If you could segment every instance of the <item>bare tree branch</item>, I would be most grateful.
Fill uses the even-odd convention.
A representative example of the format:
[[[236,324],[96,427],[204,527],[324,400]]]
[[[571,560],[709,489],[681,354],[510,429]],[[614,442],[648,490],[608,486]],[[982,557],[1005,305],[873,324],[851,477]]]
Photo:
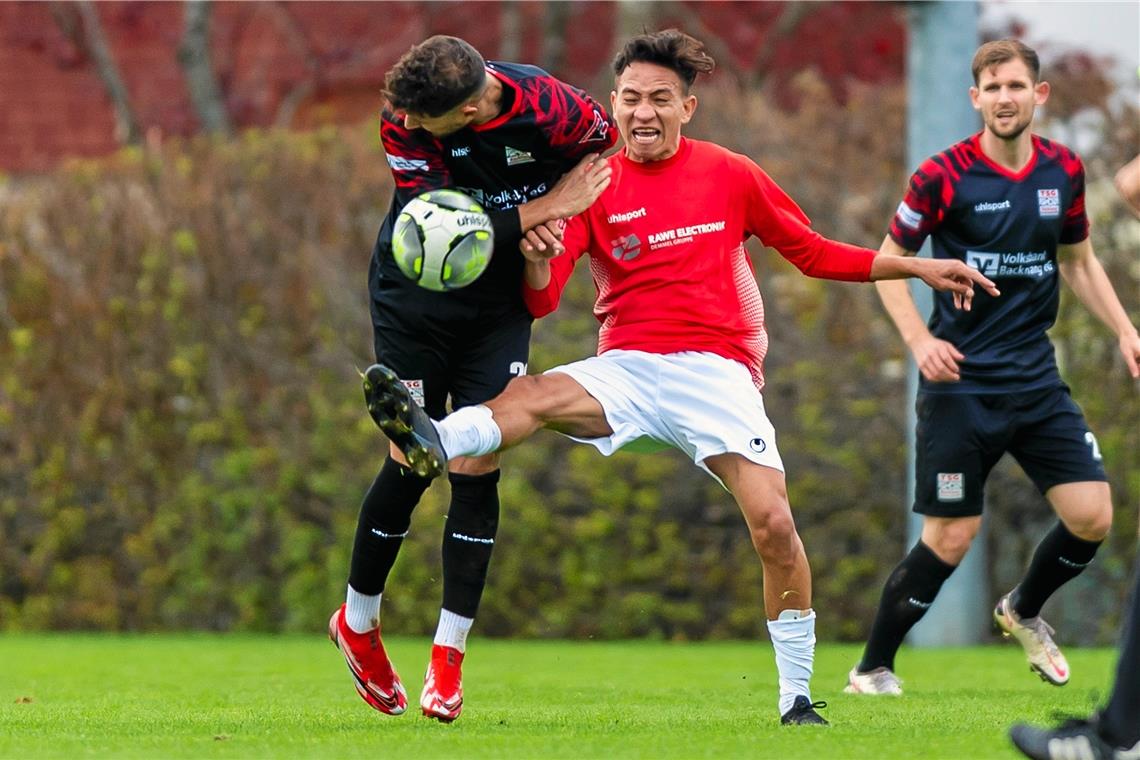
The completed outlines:
[[[213,4],[207,0],[189,0],[184,5],[185,30],[177,52],[177,58],[185,74],[191,99],[198,117],[206,131],[230,136],[233,132],[227,109],[211,64],[210,47],[210,20]]]
[[[768,43],[762,48],[753,64],[749,79],[752,86],[758,87],[764,82],[770,68],[770,63],[774,56],[777,42],[791,36],[797,30],[804,20],[814,13],[827,3],[807,2],[800,0],[793,2],[789,2],[781,5],[781,12],[769,36]]]
[[[74,17],[70,16],[61,4],[53,3],[51,11],[57,25],[63,33],[77,45],[86,50],[93,60],[98,74],[112,103],[115,119],[115,138],[121,144],[135,144],[140,141],[141,132],[130,103],[129,94],[105,37],[99,17],[92,3],[87,0],[82,0],[73,5],[82,23],[76,25]]]
[[[574,10],[572,3],[559,0],[545,3],[543,38],[540,65],[548,71],[557,74],[561,69],[565,61],[566,42],[565,37],[570,26],[571,17]]]
[[[514,2],[500,3],[500,46],[496,57],[501,60],[510,61],[517,61],[521,53],[520,43],[522,22],[521,18],[520,5]]]

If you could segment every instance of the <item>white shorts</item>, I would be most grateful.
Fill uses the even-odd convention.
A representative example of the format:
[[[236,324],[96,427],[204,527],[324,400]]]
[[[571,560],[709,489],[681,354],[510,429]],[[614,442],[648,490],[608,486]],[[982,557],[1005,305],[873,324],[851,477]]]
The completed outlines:
[[[763,399],[745,365],[705,351],[661,354],[615,349],[603,354],[546,371],[569,375],[600,403],[614,434],[601,438],[570,438],[593,446],[606,456],[628,445],[641,451],[675,447],[690,456],[696,464],[712,474],[704,464],[705,458],[731,452],[781,472],[785,471],[776,445],[774,428],[764,410]]]

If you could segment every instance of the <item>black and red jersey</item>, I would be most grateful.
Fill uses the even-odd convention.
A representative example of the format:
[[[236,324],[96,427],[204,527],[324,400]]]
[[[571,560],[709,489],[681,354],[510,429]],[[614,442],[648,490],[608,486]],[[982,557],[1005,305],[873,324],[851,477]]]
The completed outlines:
[[[380,288],[414,287],[400,273],[391,256],[391,228],[400,211],[409,200],[424,191],[446,187],[458,189],[474,197],[490,213],[495,231],[495,250],[489,269],[471,286],[442,297],[471,299],[483,302],[505,300],[521,302],[522,257],[517,248],[521,234],[516,207],[547,193],[560,177],[587,154],[604,152],[616,142],[616,128],[602,105],[582,91],[564,83],[535,66],[489,61],[486,69],[503,84],[502,114],[487,123],[472,125],[439,139],[424,129],[406,129],[402,119],[386,109],[381,116],[380,136],[396,185],[392,203],[377,239],[370,282],[374,293]],[[417,288],[426,297],[433,297]]]
[[[916,252],[930,235],[934,257],[960,259],[995,281],[1002,295],[994,298],[977,288],[971,311],[955,310],[950,293],[936,292],[929,327],[935,336],[953,343],[966,357],[961,363],[961,381],[956,383],[923,383],[923,391],[973,393],[1031,390],[1061,384],[1053,348],[1045,332],[1056,320],[1059,300],[1057,245],[1077,243],[1087,238],[1089,226],[1084,205],[1084,169],[1078,156],[1064,145],[1032,135],[1033,156],[1023,170],[1013,174],[984,155],[977,134],[926,160],[911,177],[909,188],[892,221],[889,234],[902,247]]]

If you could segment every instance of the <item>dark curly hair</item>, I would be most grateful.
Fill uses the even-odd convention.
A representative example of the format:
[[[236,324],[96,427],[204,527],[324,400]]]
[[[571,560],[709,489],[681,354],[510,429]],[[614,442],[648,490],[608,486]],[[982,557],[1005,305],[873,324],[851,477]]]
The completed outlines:
[[[393,108],[431,117],[437,117],[466,102],[482,92],[486,79],[484,59],[477,50],[464,40],[452,36],[435,35],[414,46],[404,54],[386,75],[383,93]]]
[[[715,67],[715,61],[706,51],[702,42],[676,29],[641,34],[629,39],[613,61],[614,74],[618,77],[631,64],[637,62],[648,62],[668,68],[676,72],[683,82],[686,94],[699,73],[711,73]]]

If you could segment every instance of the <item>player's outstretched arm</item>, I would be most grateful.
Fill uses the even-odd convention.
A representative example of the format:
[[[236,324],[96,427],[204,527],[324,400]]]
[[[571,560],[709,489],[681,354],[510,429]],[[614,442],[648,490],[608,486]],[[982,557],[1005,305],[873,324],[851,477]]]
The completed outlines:
[[[1120,351],[1133,378],[1140,378],[1140,335],[1132,324],[1101,264],[1094,254],[1090,239],[1086,238],[1077,244],[1058,246],[1058,262],[1061,275],[1085,307],[1117,335]]]
[[[952,343],[935,337],[931,334],[916,307],[906,282],[902,280],[883,280],[875,283],[880,299],[912,355],[917,366],[924,377],[930,382],[954,382],[960,379],[959,362],[966,358]],[[901,247],[887,235],[875,260],[889,256],[900,257],[913,257],[914,253]]]

